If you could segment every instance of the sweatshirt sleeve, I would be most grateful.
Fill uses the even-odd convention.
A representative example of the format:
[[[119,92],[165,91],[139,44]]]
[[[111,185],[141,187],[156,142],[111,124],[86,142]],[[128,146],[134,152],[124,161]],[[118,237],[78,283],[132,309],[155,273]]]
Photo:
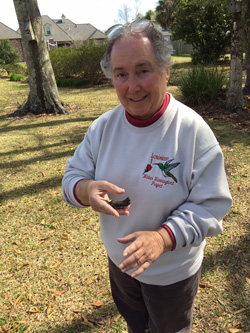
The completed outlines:
[[[80,144],[77,148],[75,152],[73,157],[68,159],[66,166],[64,175],[62,181],[62,188],[63,196],[66,202],[70,205],[76,208],[83,208],[88,207],[83,205],[79,202],[75,196],[75,186],[80,180],[85,179],[95,179],[95,162],[91,151],[90,132],[90,128],[85,136],[84,140]]]
[[[173,232],[176,239],[176,248],[180,248],[188,245],[199,246],[205,237],[219,235],[222,231],[222,220],[232,205],[232,199],[229,190],[224,167],[224,161],[222,152],[218,144],[212,146],[209,150],[200,155],[194,162],[191,182],[189,189],[189,195],[186,201],[173,211],[164,224],[168,226]]]

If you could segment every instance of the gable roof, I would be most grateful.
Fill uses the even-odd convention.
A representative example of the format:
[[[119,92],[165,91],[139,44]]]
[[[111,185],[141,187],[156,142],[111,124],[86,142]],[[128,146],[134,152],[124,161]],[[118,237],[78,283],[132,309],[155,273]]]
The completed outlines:
[[[46,40],[51,39],[58,43],[72,43],[76,41],[84,41],[89,39],[102,40],[106,39],[105,34],[90,24],[76,24],[68,19],[67,20],[63,14],[61,19],[52,20],[48,15],[41,15],[44,28],[46,25],[50,27],[51,35],[45,35]],[[8,27],[0,22],[0,39],[21,39],[20,28],[16,31]]]
[[[50,17],[46,15],[42,15],[43,26],[48,25],[52,26],[51,27],[51,34],[49,37],[53,39],[57,42],[73,42],[73,40],[67,33],[67,32],[60,28],[61,27],[57,25],[55,21],[50,18]],[[48,36],[45,36],[45,38],[48,38]]]
[[[61,19],[53,20],[56,24],[59,27],[66,33],[70,36],[72,40],[77,41],[77,40],[98,39],[106,39],[106,37],[104,33],[103,33],[92,25],[88,23],[86,24],[76,24],[74,23],[70,20],[65,18],[64,14]]]
[[[0,22],[0,39],[10,39],[8,40],[15,39],[19,39],[21,38],[21,34],[20,33],[15,31],[4,24]]]

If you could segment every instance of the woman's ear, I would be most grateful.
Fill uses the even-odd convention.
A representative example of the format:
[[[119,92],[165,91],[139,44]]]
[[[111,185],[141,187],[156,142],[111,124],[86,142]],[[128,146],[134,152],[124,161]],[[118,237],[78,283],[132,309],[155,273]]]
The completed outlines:
[[[167,85],[170,77],[170,69],[168,66],[166,69],[166,81]]]

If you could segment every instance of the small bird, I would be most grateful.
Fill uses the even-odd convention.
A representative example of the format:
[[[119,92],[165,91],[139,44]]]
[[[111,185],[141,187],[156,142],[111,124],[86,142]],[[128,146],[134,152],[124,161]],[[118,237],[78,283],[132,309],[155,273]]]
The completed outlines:
[[[158,166],[162,172],[162,173],[164,177],[171,177],[176,183],[178,182],[176,178],[170,171],[175,168],[180,164],[180,162],[172,163],[173,164],[169,163],[175,159],[171,159],[169,160],[163,164],[164,163],[154,163],[154,165],[158,165]]]

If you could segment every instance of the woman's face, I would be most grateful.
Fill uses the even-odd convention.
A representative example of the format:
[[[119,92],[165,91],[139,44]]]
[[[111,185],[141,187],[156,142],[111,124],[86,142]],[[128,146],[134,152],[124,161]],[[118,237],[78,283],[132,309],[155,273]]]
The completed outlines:
[[[128,36],[116,41],[112,49],[111,56],[112,76],[114,85],[119,99],[121,103],[130,115],[137,119],[146,119],[150,117],[159,110],[163,103],[166,92],[166,88],[169,77],[169,70],[168,68],[164,74],[154,59],[154,54],[151,43],[147,37],[138,34]]]

